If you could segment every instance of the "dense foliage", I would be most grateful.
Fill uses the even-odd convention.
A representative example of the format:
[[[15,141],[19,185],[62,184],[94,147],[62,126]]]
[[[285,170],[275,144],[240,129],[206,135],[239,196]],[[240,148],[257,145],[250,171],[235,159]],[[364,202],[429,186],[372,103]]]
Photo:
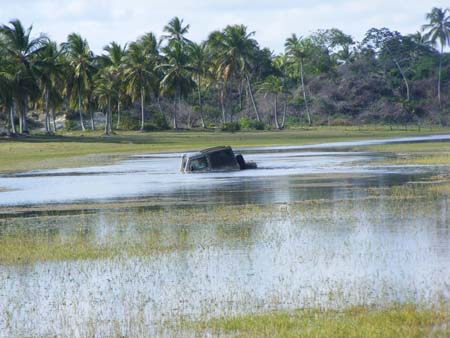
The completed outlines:
[[[188,39],[189,26],[176,16],[164,28],[164,34],[159,38],[150,32],[123,47],[113,41],[105,47],[103,55],[95,55],[84,38],[75,33],[69,35],[66,42],[59,45],[43,34],[33,38],[31,26],[26,29],[18,19],[0,26],[0,129],[9,134],[25,134],[32,128],[45,128],[46,133],[54,133],[58,128],[77,129],[95,129],[99,121],[107,135],[115,129],[130,129],[151,130],[172,128],[217,127],[223,130],[282,128],[291,125],[381,123],[387,124],[429,123],[445,125],[450,124],[450,53],[445,52],[450,43],[450,9],[433,8],[425,17],[425,23],[416,34],[404,35],[387,28],[371,28],[360,43],[338,29],[320,30],[304,37],[293,34],[285,40],[285,53],[274,55],[268,48],[261,48],[245,25],[233,25],[209,34],[208,39],[199,44]]]

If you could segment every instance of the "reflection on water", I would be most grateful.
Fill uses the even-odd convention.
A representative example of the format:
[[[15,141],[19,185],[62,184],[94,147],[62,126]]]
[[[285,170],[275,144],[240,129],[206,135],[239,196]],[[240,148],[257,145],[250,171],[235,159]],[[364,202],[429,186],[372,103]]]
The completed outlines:
[[[275,309],[291,309],[306,306],[342,307],[351,304],[381,304],[392,301],[433,302],[450,295],[450,222],[448,197],[421,198],[417,196],[398,200],[392,197],[390,188],[424,178],[435,172],[424,167],[368,169],[365,165],[373,156],[369,154],[317,154],[285,153],[277,155],[263,154],[246,155],[263,166],[261,170],[229,174],[199,175],[182,175],[170,168],[179,162],[176,158],[139,159],[100,169],[93,182],[90,168],[86,174],[51,176],[3,176],[0,185],[25,189],[20,191],[0,193],[1,204],[8,204],[8,197],[16,204],[49,201],[56,195],[69,200],[95,199],[96,193],[79,194],[81,190],[90,184],[101,191],[99,198],[115,198],[124,203],[122,210],[91,210],[86,213],[34,214],[22,218],[5,216],[0,221],[0,237],[17,232],[34,234],[45,233],[50,241],[56,237],[68,243],[79,239],[94,246],[111,245],[125,248],[144,243],[150,237],[157,239],[151,244],[171,250],[153,250],[146,255],[121,254],[94,260],[46,261],[30,264],[5,264],[0,267],[0,331],[7,336],[99,335],[108,336],[117,333],[139,336],[139,328],[156,335],[163,322],[185,318],[203,318]],[[126,208],[127,198],[135,193],[160,202],[162,197],[188,202],[183,209],[162,203],[157,207]],[[243,204],[256,204],[255,212],[240,211]],[[118,185],[104,191],[103,184]],[[27,196],[40,190],[43,196]],[[53,186],[47,188],[40,185],[47,181]],[[143,189],[129,194],[137,185]],[[209,216],[195,217],[195,211]],[[127,168],[134,170],[123,175]],[[70,186],[74,191],[65,193]]]

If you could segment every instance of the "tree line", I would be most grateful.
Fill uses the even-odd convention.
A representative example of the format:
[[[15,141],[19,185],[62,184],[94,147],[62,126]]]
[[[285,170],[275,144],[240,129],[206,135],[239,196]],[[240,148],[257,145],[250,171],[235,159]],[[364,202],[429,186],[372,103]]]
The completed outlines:
[[[84,38],[76,33],[70,34],[65,42],[59,44],[43,34],[33,36],[32,27],[27,28],[17,19],[0,26],[0,122],[7,134],[27,134],[32,127],[41,127],[49,134],[57,132],[57,116],[65,116],[65,128],[91,129],[102,128],[107,135],[115,129],[137,129],[141,130],[220,127],[226,130],[245,128],[263,129],[268,128],[282,129],[289,125],[380,123],[390,124],[428,121],[448,125],[450,113],[450,57],[445,48],[450,45],[450,9],[433,8],[425,17],[426,21],[417,33],[408,35],[386,28],[371,28],[359,42],[338,29],[319,30],[307,36],[293,34],[286,39],[284,52],[276,55],[267,48],[262,48],[245,25],[230,25],[221,30],[211,32],[205,41],[197,43],[187,38],[190,26],[175,16],[164,28],[161,38],[150,32],[125,45],[112,42],[105,47],[102,55],[95,55]],[[96,113],[101,112],[103,117],[101,126],[96,126]]]

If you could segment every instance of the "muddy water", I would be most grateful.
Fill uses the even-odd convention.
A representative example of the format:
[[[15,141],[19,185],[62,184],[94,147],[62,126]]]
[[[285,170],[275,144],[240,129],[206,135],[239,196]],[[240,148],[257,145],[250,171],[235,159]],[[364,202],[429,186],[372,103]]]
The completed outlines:
[[[292,309],[305,306],[343,307],[352,304],[382,304],[394,301],[436,303],[442,297],[450,298],[450,202],[446,196],[420,197],[393,199],[392,190],[435,174],[448,172],[448,168],[422,167],[371,166],[371,161],[381,158],[378,154],[339,152],[303,152],[296,149],[279,153],[249,152],[246,157],[257,162],[261,169],[230,173],[183,175],[178,172],[179,156],[172,154],[134,158],[112,166],[32,172],[1,176],[0,185],[10,191],[0,192],[0,204],[4,207],[44,204],[81,202],[92,203],[118,201],[122,210],[103,210],[100,205],[96,211],[22,217],[6,216],[0,220],[0,236],[19,230],[31,233],[45,232],[51,237],[63,238],[68,244],[81,236],[86,243],[131,246],[148,233],[157,236],[159,243],[175,243],[172,250],[154,250],[146,255],[116,255],[103,259],[41,261],[36,263],[0,265],[0,331],[6,336],[109,336],[115,334],[138,336],[143,332],[164,335],[160,330],[167,321],[178,321],[182,318],[197,319],[277,309]],[[201,222],[177,220],[154,224],[154,208],[133,208],[127,204],[130,198],[154,201],[168,217],[178,209],[176,201],[183,203],[187,215],[209,211],[215,215],[217,206],[256,204],[255,214],[241,220],[223,221],[223,213]],[[165,206],[165,197],[175,202]],[[274,210],[267,217],[266,209]]]

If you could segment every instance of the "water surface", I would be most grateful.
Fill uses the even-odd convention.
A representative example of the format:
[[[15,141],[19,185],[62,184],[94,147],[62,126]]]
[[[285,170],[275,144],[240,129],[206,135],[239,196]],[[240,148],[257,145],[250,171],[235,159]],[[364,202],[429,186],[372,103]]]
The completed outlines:
[[[182,318],[199,319],[272,310],[316,306],[339,308],[354,304],[386,304],[394,301],[432,304],[450,296],[450,235],[449,198],[443,194],[424,197],[420,193],[396,197],[395,192],[438,173],[449,173],[448,168],[435,166],[394,166],[372,165],[383,155],[365,152],[323,151],[304,151],[296,148],[274,153],[247,150],[246,158],[257,162],[260,169],[228,173],[186,175],[178,172],[179,154],[168,154],[141,156],[108,166],[25,172],[0,176],[0,185],[10,191],[0,192],[0,205],[11,210],[0,219],[0,237],[26,233],[48,236],[49,243],[56,238],[68,244],[81,239],[89,245],[131,247],[154,237],[152,250],[145,254],[134,255],[120,254],[100,259],[39,261],[27,264],[0,264],[0,331],[7,336],[84,336],[89,335],[108,336],[118,333],[138,337],[140,330],[160,336],[166,321],[178,321]],[[47,205],[50,210],[60,203],[76,203],[99,204],[93,211],[76,210],[69,213],[14,215],[13,206]],[[102,208],[102,203],[117,202],[120,208]],[[212,216],[196,221],[195,212]],[[256,205],[254,212],[248,211],[246,205]],[[138,208],[130,201],[141,201]]]

